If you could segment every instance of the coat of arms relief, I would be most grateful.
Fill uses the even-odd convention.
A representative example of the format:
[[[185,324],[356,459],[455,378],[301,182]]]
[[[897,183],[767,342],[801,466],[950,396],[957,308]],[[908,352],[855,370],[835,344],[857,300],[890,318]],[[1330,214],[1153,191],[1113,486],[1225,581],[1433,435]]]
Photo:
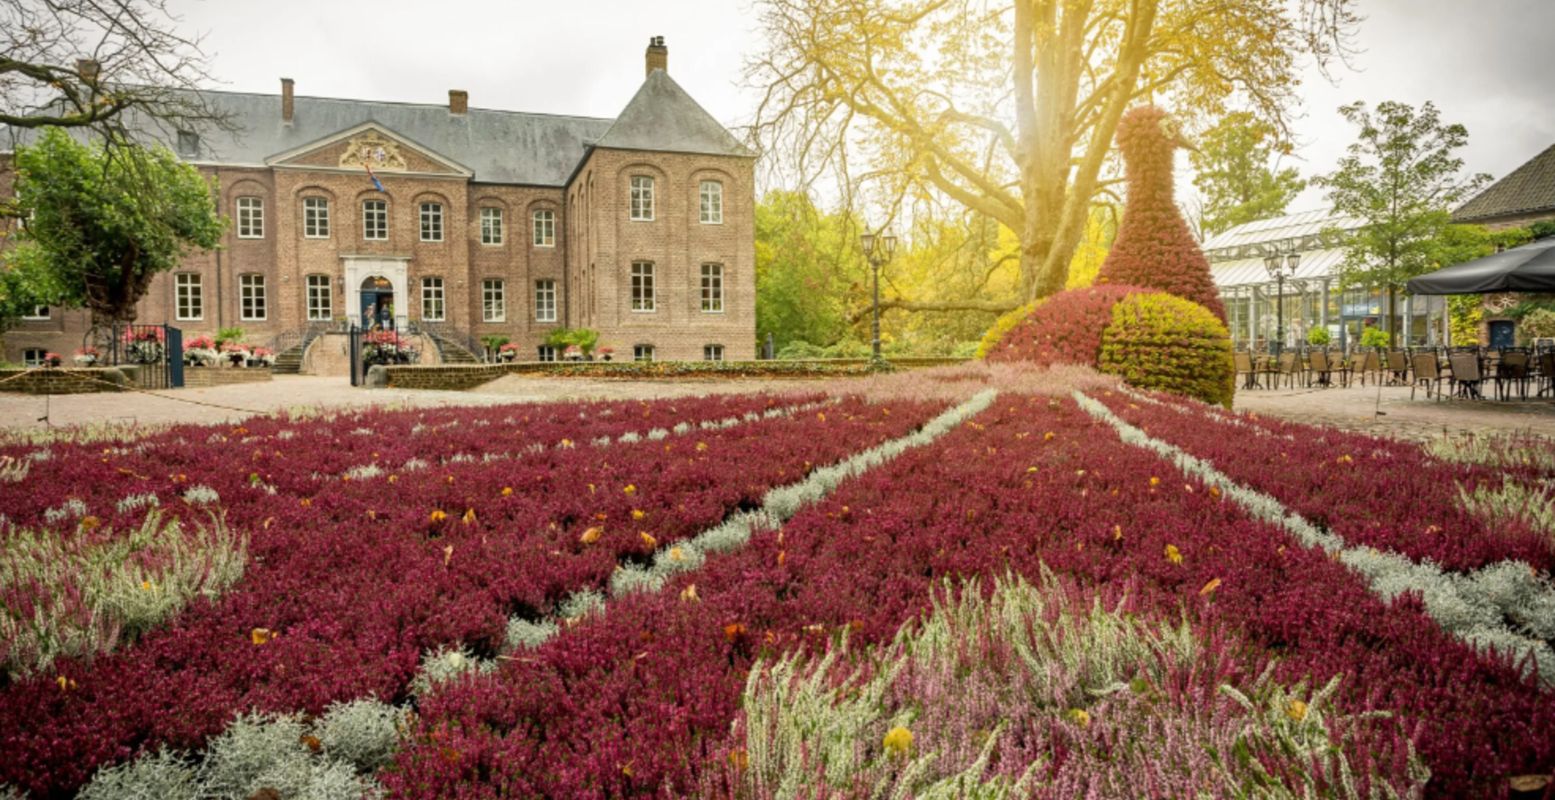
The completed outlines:
[[[398,143],[376,132],[370,131],[350,139],[339,160],[339,167],[370,167],[377,170],[407,170],[406,159],[399,152]]]

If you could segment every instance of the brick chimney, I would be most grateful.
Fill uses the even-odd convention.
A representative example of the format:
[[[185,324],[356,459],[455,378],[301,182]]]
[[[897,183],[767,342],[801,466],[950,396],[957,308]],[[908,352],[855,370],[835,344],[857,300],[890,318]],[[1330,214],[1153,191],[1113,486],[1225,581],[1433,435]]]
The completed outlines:
[[[465,115],[468,110],[468,92],[465,90],[451,89],[449,92],[449,110],[452,115]]]
[[[281,80],[281,114],[283,122],[288,124],[292,122],[294,118],[294,79],[282,77]]]
[[[95,84],[99,79],[101,70],[100,63],[94,59],[78,59],[76,62],[76,70],[79,78],[84,82],[88,84]]]
[[[667,72],[667,49],[663,36],[652,36],[646,50],[645,57],[645,77],[655,70],[662,70]]]

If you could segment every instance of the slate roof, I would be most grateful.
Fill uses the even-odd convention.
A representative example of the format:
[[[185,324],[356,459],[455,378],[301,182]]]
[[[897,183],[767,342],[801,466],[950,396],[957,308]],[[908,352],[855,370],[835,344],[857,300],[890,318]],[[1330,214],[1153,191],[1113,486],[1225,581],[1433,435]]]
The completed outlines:
[[[1453,213],[1454,222],[1472,222],[1519,214],[1555,210],[1555,145],[1552,145],[1471,199]]]
[[[445,104],[420,104],[295,96],[293,123],[282,122],[280,94],[210,91],[205,98],[216,110],[228,113],[239,130],[231,134],[213,130],[202,133],[199,155],[186,158],[193,163],[263,167],[270,158],[314,143],[369,122],[469,169],[478,182],[564,187],[590,147],[746,156],[753,155],[663,71],[654,70],[617,119],[542,114],[472,108],[464,115],[452,115]],[[10,150],[35,135],[26,130],[11,130],[0,136],[0,150]],[[162,130],[142,125],[148,136],[177,151],[176,132]]]
[[[641,87],[607,131],[594,145],[600,148],[691,153],[745,157],[753,157],[753,153],[747,149],[664,71],[655,69],[647,77]]]

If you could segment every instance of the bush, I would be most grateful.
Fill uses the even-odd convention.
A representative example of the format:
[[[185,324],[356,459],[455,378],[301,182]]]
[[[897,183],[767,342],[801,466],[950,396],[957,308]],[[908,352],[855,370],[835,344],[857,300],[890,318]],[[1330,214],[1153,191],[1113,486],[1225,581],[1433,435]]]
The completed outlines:
[[[585,328],[568,329],[564,328],[552,331],[547,337],[546,344],[559,349],[574,345],[578,346],[585,356],[591,354],[599,339],[598,331]]]
[[[1391,338],[1388,332],[1374,326],[1368,326],[1362,332],[1360,339],[1360,346],[1374,348],[1385,348],[1389,346]]]
[[[1193,302],[1165,293],[1138,293],[1118,301],[1111,310],[1112,322],[1102,333],[1099,363],[1100,371],[1119,375],[1133,386],[1170,392],[1229,407],[1234,393],[1234,370],[1230,335],[1225,325],[1209,310]]]
[[[1542,308],[1531,311],[1522,317],[1518,326],[1522,335],[1525,339],[1546,338],[1555,337],[1555,311],[1547,308]]]
[[[1306,337],[1308,344],[1320,347],[1330,344],[1331,340],[1331,335],[1327,328],[1321,326],[1310,329]]]
[[[1134,286],[1099,284],[1084,288],[1064,291],[1049,297],[1012,328],[987,354],[987,360],[997,362],[1030,362],[1044,367],[1062,363],[1096,367],[1103,331],[1112,321],[1112,306],[1131,294],[1148,291]]]

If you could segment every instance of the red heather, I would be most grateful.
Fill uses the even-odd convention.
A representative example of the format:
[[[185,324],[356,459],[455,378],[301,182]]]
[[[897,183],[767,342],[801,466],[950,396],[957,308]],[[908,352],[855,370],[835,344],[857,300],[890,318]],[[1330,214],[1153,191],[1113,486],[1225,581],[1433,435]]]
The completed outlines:
[[[1103,332],[1112,322],[1112,307],[1127,295],[1148,290],[1128,285],[1097,285],[1058,293],[1043,302],[1012,329],[988,354],[988,361],[1032,362],[1039,368],[1064,363],[1095,367],[1097,363]]]
[[[1118,236],[1100,269],[1098,283],[1132,285],[1162,290],[1205,306],[1224,322],[1227,316],[1210,275],[1208,262],[1174,201],[1173,157],[1175,149],[1183,144],[1170,117],[1160,107],[1144,106],[1130,110],[1119,122],[1116,139],[1125,159],[1128,194]]]

